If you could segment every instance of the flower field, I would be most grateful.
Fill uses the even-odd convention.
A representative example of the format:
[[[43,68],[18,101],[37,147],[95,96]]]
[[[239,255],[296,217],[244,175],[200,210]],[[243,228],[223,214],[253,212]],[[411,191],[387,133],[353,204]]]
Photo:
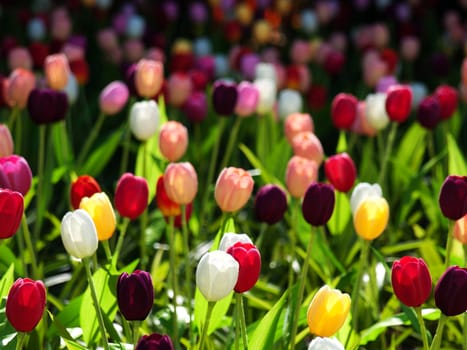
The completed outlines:
[[[39,350],[125,349],[190,350],[240,349],[375,350],[444,349],[467,350],[467,84],[467,3],[463,1],[376,1],[196,0],[192,1],[102,0],[3,0],[0,9],[0,348]]]

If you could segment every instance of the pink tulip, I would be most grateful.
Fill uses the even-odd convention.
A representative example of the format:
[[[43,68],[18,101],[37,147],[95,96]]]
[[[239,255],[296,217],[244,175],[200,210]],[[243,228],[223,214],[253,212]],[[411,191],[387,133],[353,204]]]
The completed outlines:
[[[159,137],[159,147],[162,154],[165,158],[172,162],[176,162],[185,154],[188,144],[188,132],[186,127],[182,124],[176,121],[169,121],[162,125]]]
[[[190,162],[185,162],[183,163],[170,163],[167,167],[164,173],[164,188],[170,200],[180,205],[186,205],[194,201],[194,199],[198,190],[198,180],[196,171]]]
[[[244,117],[251,116],[255,111],[257,107],[259,99],[259,91],[255,85],[247,81],[241,81],[237,86],[238,95],[237,98],[237,102],[235,108],[235,113],[240,117]]]
[[[16,47],[11,50],[8,54],[8,65],[10,70],[13,70],[17,68],[23,68],[27,70],[31,70],[32,68],[33,63],[31,55],[27,48],[23,47]]]
[[[284,129],[285,135],[289,143],[292,144],[293,138],[299,133],[305,131],[314,132],[314,125],[312,117],[308,114],[304,113],[294,113],[287,116],[284,125]]]
[[[296,134],[292,141],[292,147],[295,155],[315,161],[318,166],[322,163],[324,156],[323,149],[320,141],[314,133],[307,131]]]
[[[234,212],[244,207],[251,196],[254,184],[253,178],[248,172],[240,168],[231,167],[227,168],[224,168],[217,179],[215,189],[215,200],[223,212]]]
[[[185,103],[188,98],[191,94],[193,89],[193,85],[190,77],[188,74],[181,72],[176,72],[171,74],[168,80],[167,86],[168,92],[168,102],[174,106],[179,107]]]
[[[36,83],[36,79],[34,75],[31,71],[21,68],[17,68],[10,74],[9,79],[7,91],[7,102],[13,106],[17,106],[22,109],[26,106],[29,95],[34,88]]]
[[[101,93],[99,97],[99,103],[101,111],[105,114],[109,115],[113,115],[121,111],[127,102],[128,101],[129,93],[128,87],[123,82],[119,81],[113,81],[104,88]]]
[[[317,181],[318,173],[318,166],[316,162],[312,160],[298,156],[293,156],[289,161],[287,167],[285,176],[287,188],[289,192],[293,197],[298,198],[302,198],[310,184]]]
[[[0,188],[6,188],[15,191],[20,192],[24,197],[29,190],[31,186],[32,178],[32,173],[28,163],[23,157],[16,155],[11,155],[4,157],[0,158]]]
[[[7,125],[3,124],[0,124],[0,158],[3,157],[10,156],[13,152],[14,146],[12,137],[9,129]]]
[[[138,63],[136,68],[135,77],[135,83],[136,89],[139,95],[143,97],[150,98],[154,97],[158,93],[162,86],[163,78],[163,66],[161,62],[145,59],[141,59]]]

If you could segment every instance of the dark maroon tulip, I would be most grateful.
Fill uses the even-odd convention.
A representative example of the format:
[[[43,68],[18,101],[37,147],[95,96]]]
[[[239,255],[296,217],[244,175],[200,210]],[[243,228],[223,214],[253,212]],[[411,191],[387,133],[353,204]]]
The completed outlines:
[[[14,283],[10,289],[6,304],[6,316],[13,327],[19,332],[29,332],[34,329],[41,319],[46,305],[46,289],[42,281],[35,281],[28,278],[19,278]]]
[[[456,266],[450,266],[443,274],[438,281],[437,285],[435,287],[434,296],[436,305],[441,311],[441,312],[447,316],[455,316],[463,313],[467,311],[467,268],[463,268]]]
[[[149,335],[145,335],[141,338],[136,346],[135,350],[173,350],[174,348],[172,341],[168,335],[163,335],[156,333]]]
[[[425,303],[431,294],[432,284],[430,273],[426,264],[423,259],[408,256],[404,256],[399,260],[395,261],[392,266],[392,271],[391,280],[394,292],[397,298],[404,304],[410,307],[418,307]]]
[[[457,107],[458,101],[458,94],[457,90],[452,87],[448,85],[441,85],[435,90],[434,94],[438,99],[440,103],[441,109],[441,119],[445,120],[450,118],[453,114]]]
[[[449,175],[445,180],[441,188],[439,196],[439,204],[442,212],[444,216],[452,220],[457,220],[461,218],[467,214],[467,176],[461,176]]]
[[[196,91],[192,93],[184,104],[182,108],[188,120],[193,123],[199,123],[203,121],[207,116],[208,107],[207,100],[205,93],[201,91]]]
[[[144,320],[148,315],[152,308],[154,299],[154,292],[151,275],[145,271],[137,270],[130,274],[125,272],[120,275],[117,284],[117,299],[119,308],[124,317],[128,320]]]
[[[351,157],[346,153],[340,153],[342,154],[337,154],[330,157],[325,161],[324,168],[326,177],[329,181],[334,187],[336,189],[341,192],[348,192],[352,187],[356,179],[357,173],[355,165]]]
[[[341,129],[350,130],[351,126],[352,126],[357,115],[357,107],[358,101],[356,97],[350,94],[344,93],[340,93],[335,96],[332,102],[331,109],[331,116],[333,124],[336,128]]]
[[[441,120],[441,106],[439,100],[436,96],[426,96],[420,103],[418,107],[417,115],[417,119],[422,126],[428,129],[434,129],[438,125]]]
[[[287,209],[287,200],[286,193],[282,189],[275,185],[269,184],[260,188],[256,195],[255,199],[254,208],[256,217],[260,222],[264,222],[271,225],[276,223],[282,220]]]
[[[250,243],[237,242],[232,246],[227,249],[227,253],[233,256],[239,265],[239,272],[237,282],[233,290],[238,293],[243,293],[253,288],[259,278],[261,267],[261,256],[259,251],[256,246]]]
[[[67,95],[63,92],[45,88],[43,89],[33,89],[29,96],[27,106],[29,114],[34,123],[39,124],[48,124],[65,119],[65,116],[68,109],[68,100]]]
[[[130,173],[125,173],[120,178],[117,184],[116,188],[114,201],[116,209],[122,217],[126,217],[133,220],[140,216],[144,212],[148,205],[149,191],[147,182],[145,178],[134,175]]]
[[[0,239],[8,238],[14,235],[17,231],[21,222],[24,210],[24,200],[22,195],[18,192],[7,189],[0,188],[0,220],[1,224],[0,231]]]
[[[238,94],[237,88],[235,83],[226,81],[219,80],[214,83],[213,88],[212,101],[214,109],[217,114],[221,116],[230,116],[234,111],[236,105]]]
[[[333,213],[335,202],[335,195],[333,187],[331,185],[322,183],[313,183],[308,188],[305,193],[302,204],[302,210],[303,216],[308,223],[314,226],[318,226],[325,225],[328,221]]]

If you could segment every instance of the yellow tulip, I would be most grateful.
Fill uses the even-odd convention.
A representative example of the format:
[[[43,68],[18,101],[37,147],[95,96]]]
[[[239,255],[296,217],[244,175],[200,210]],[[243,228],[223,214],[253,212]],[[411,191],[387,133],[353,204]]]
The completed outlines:
[[[307,317],[308,326],[311,333],[321,337],[330,337],[336,333],[341,328],[349,313],[351,300],[349,295],[336,289],[331,289],[328,285],[324,285],[314,296],[308,308]]]
[[[354,226],[358,235],[364,239],[368,240],[372,240],[380,236],[386,228],[389,217],[389,206],[386,200],[382,197],[373,196],[365,199],[358,207],[354,215]]]
[[[107,240],[112,236],[115,230],[116,226],[116,220],[115,213],[113,209],[112,205],[107,195],[103,192],[94,193],[91,197],[83,197],[80,203],[80,208],[88,212],[95,224],[99,241]]]

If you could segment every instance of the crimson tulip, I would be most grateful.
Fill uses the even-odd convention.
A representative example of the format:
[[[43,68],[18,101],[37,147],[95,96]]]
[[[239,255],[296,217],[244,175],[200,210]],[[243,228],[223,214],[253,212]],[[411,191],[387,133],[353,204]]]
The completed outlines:
[[[328,221],[333,213],[335,202],[335,195],[333,187],[329,184],[317,183],[313,183],[308,188],[305,193],[302,205],[302,212],[305,219],[308,223],[314,226],[318,226],[325,225]]]
[[[448,85],[440,85],[435,89],[434,95],[438,98],[441,108],[441,119],[444,120],[449,119],[453,114],[457,107],[458,103],[458,93],[456,89]]]
[[[445,271],[436,284],[434,292],[435,304],[442,312],[444,314],[448,316],[455,316],[463,313],[467,311],[467,268],[461,268],[457,266],[451,266]]]
[[[261,222],[267,223],[271,225],[276,223],[282,220],[287,209],[287,200],[286,193],[282,189],[275,185],[269,184],[259,189],[255,197],[254,208],[257,219]]]
[[[234,288],[235,292],[240,293],[246,292],[252,288],[258,280],[261,269],[261,258],[260,253],[256,246],[250,243],[237,242],[232,246],[227,249],[227,253],[233,256],[239,265],[239,272],[237,282]]]
[[[0,158],[0,187],[9,189],[20,192],[24,197],[29,190],[31,186],[32,178],[32,173],[28,163],[25,158],[17,155],[11,155],[4,157]]]
[[[141,337],[136,346],[134,350],[173,350],[174,348],[171,338],[167,335],[163,335],[156,333],[149,335],[145,335]]]
[[[99,183],[92,176],[86,175],[80,175],[77,179],[73,181],[70,191],[70,198],[73,209],[78,209],[80,205],[81,199],[84,197],[91,197],[95,193],[102,192]]]
[[[467,176],[461,176],[449,175],[445,180],[441,188],[439,196],[439,204],[442,212],[444,216],[452,220],[457,220],[464,216],[467,212]]]
[[[125,272],[120,275],[117,282],[117,299],[119,308],[126,320],[144,320],[148,315],[152,308],[154,300],[154,290],[151,275],[145,271],[137,270],[130,274]]]
[[[391,279],[394,292],[398,299],[404,304],[410,307],[419,307],[429,298],[432,287],[432,282],[429,270],[423,259],[407,256],[395,261],[392,266],[392,275]]]
[[[116,188],[114,201],[116,209],[122,217],[126,217],[133,220],[140,216],[146,208],[148,203],[149,193],[148,185],[146,179],[142,177],[136,176],[130,173],[125,173],[120,178],[117,184]]]
[[[387,92],[387,96],[385,104],[387,114],[390,120],[400,123],[404,122],[409,116],[411,110],[412,98],[412,93],[411,89],[407,86],[401,85],[392,85]]]
[[[330,157],[325,161],[324,168],[326,177],[330,182],[338,191],[346,193],[352,188],[356,179],[357,173],[356,167],[352,159],[346,152],[334,155]]]
[[[0,222],[2,223],[2,227],[0,229],[0,238],[5,239],[10,237],[14,235],[17,231],[19,227],[22,217],[24,209],[24,200],[22,195],[18,192],[7,189],[0,189]]]
[[[13,327],[19,332],[29,332],[34,329],[41,319],[46,305],[46,288],[42,281],[35,281],[28,278],[19,278],[14,283],[10,289],[6,304],[6,316]]]
[[[357,107],[358,101],[356,97],[350,94],[344,93],[340,93],[335,96],[332,102],[331,109],[331,118],[334,125],[339,129],[351,130],[350,129],[357,115]]]

